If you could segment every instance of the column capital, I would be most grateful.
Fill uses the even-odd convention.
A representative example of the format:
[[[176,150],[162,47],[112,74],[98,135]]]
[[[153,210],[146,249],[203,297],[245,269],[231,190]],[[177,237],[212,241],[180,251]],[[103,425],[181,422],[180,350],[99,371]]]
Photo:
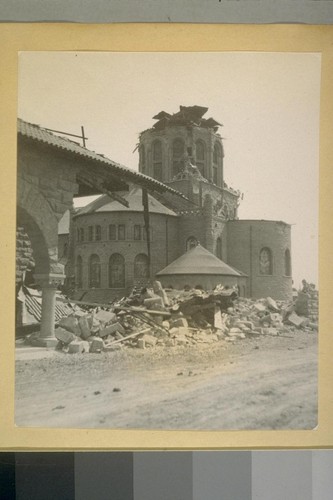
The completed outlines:
[[[43,288],[52,288],[56,289],[58,286],[63,284],[65,280],[66,276],[64,274],[54,273],[48,273],[46,274],[36,274],[35,273],[34,278],[37,284]]]

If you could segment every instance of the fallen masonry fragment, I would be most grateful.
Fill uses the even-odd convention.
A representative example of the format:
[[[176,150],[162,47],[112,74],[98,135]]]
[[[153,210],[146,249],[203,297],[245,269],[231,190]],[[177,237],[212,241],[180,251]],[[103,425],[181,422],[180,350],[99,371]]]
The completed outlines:
[[[60,320],[55,332],[58,342],[57,349],[65,353],[73,354],[106,352],[129,347],[143,349],[163,347],[186,346],[191,347],[201,344],[210,344],[221,341],[236,342],[248,337],[273,336],[287,336],[301,329],[310,333],[318,331],[318,292],[314,290],[299,292],[294,302],[276,301],[269,297],[257,300],[238,297],[236,289],[220,286],[209,292],[197,289],[187,290],[163,290],[159,283],[155,281],[153,290],[144,289],[140,292],[133,292],[130,297],[122,299],[116,303],[99,305],[91,304],[89,310],[82,310],[81,305],[86,307],[90,304],[69,301],[71,313]],[[32,345],[39,334],[34,333],[27,339]],[[298,314],[300,302],[302,315]]]

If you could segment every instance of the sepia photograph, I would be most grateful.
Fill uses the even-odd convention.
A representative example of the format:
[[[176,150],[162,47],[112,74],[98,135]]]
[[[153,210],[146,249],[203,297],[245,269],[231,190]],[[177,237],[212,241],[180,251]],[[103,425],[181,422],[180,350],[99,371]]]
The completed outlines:
[[[15,344],[15,423],[17,427],[171,430],[274,430],[315,429],[318,423],[318,253],[319,141],[321,53],[299,52],[129,52],[22,51],[18,58],[16,277]]]

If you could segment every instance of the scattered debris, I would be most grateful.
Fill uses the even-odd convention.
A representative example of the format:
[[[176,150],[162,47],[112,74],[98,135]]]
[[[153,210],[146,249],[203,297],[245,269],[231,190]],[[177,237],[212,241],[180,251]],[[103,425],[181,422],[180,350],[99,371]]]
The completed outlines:
[[[159,282],[154,282],[153,289],[134,290],[130,297],[124,298],[114,304],[91,305],[89,310],[82,309],[78,303],[70,302],[70,314],[60,320],[55,332],[58,343],[57,349],[70,354],[99,353],[129,348],[150,349],[148,348],[183,346],[189,347],[201,344],[211,344],[219,341],[234,342],[250,337],[259,337],[263,335],[288,337],[299,329],[310,332],[318,331],[318,292],[311,286],[300,291],[293,302],[276,301],[270,297],[256,300],[248,298],[238,297],[237,289],[219,285],[211,292],[195,289],[181,291],[168,289],[164,290]],[[29,337],[32,342],[36,337],[35,333]],[[85,308],[90,305],[84,302]]]

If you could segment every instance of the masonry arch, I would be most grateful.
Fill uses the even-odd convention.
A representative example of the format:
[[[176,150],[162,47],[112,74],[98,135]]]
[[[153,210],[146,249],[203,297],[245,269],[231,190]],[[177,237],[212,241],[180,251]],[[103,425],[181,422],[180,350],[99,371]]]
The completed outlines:
[[[216,241],[216,255],[221,261],[222,259],[222,241],[221,237],[218,237]]]
[[[273,273],[273,257],[272,250],[268,247],[264,247],[260,250],[259,257],[259,273],[262,275],[272,275]]]
[[[194,236],[190,236],[186,241],[186,251],[188,251],[194,248],[198,245],[198,241],[196,237]]]
[[[58,262],[58,219],[50,206],[44,197],[37,188],[21,179],[18,185],[17,201],[18,199],[17,214],[18,225],[22,226],[29,237],[32,247],[35,264],[35,270],[36,274],[41,274],[54,273],[63,274],[63,267]]]
[[[147,255],[145,254],[137,254],[134,260],[134,277],[136,280],[141,279],[145,279],[149,278],[149,260]]]
[[[124,256],[118,253],[115,253],[110,256],[109,261],[109,288],[125,288],[125,261]]]

